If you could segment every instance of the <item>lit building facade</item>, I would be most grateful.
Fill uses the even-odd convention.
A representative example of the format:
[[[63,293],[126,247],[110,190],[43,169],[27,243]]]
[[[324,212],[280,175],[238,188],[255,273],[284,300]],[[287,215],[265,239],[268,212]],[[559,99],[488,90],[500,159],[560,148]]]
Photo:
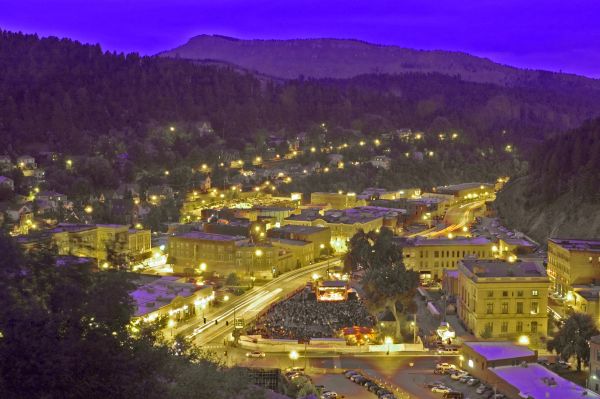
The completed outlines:
[[[550,238],[548,241],[548,262],[547,269],[552,285],[553,290],[561,295],[566,296],[572,289],[573,285],[588,284],[592,284],[600,282],[600,240],[594,240],[562,239],[556,238]]]
[[[452,270],[457,268],[459,261],[469,257],[474,257],[480,259],[494,259],[498,254],[499,248],[486,238],[480,237],[476,238],[457,238],[449,239],[445,238],[435,239],[417,239],[406,243],[402,248],[403,258],[405,266],[409,269],[414,270],[420,274],[422,280],[441,279],[444,270]]]
[[[457,298],[458,316],[469,331],[479,338],[514,338],[525,336],[527,340],[536,341],[547,334],[547,314],[548,292],[550,282],[543,267],[531,262],[519,262],[513,263],[497,260],[468,260],[460,261],[458,267],[458,294]]]

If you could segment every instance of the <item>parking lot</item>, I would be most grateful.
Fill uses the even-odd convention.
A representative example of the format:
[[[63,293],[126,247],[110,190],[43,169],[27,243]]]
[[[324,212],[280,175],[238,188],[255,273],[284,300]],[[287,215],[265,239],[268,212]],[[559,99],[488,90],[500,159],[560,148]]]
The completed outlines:
[[[459,392],[463,394],[465,398],[493,398],[494,396],[499,399],[502,398],[501,393],[492,386],[485,385],[486,389],[477,393],[478,388],[482,385],[482,382],[476,379],[469,381],[472,377],[458,369],[454,368],[448,370],[448,373],[440,374],[433,373],[425,379],[422,387],[429,397],[444,397],[444,393],[449,390],[453,392]],[[451,377],[455,374],[466,377],[459,379],[457,376]],[[433,387],[445,387],[449,389],[441,388],[437,389]]]

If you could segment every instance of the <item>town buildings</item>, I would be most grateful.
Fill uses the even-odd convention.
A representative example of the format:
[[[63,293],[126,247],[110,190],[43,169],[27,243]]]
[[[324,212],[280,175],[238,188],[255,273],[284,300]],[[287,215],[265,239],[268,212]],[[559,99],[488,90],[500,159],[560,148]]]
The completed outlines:
[[[590,355],[589,366],[588,387],[597,393],[600,393],[600,335],[596,335],[590,339]]]
[[[212,286],[208,285],[199,286],[195,284],[183,282],[177,277],[163,276],[141,285],[134,291],[130,295],[134,302],[135,309],[133,320],[134,323],[140,320],[148,322],[153,321],[161,317],[167,317],[173,324],[183,322],[195,317],[201,316],[206,309],[215,297]]]
[[[420,274],[421,280],[441,279],[444,270],[452,269],[456,269],[459,262],[466,258],[472,257],[480,259],[494,259],[498,251],[497,246],[487,239],[482,237],[472,238],[461,238],[457,237],[452,239],[445,238],[423,239],[417,239],[408,241],[402,245],[402,251],[405,266],[409,269],[415,270]]]
[[[284,224],[289,225],[328,227],[331,232],[331,239],[330,243],[333,249],[338,252],[342,252],[346,250],[346,242],[360,230],[367,232],[372,231],[377,231],[384,226],[384,220],[385,218],[392,230],[396,227],[395,222],[398,217],[398,212],[392,209],[387,208],[371,207],[359,207],[347,209],[326,211],[323,213],[309,209],[297,215],[292,215],[284,220]]]
[[[434,193],[450,195],[454,196],[458,200],[464,200],[481,199],[486,198],[494,194],[495,190],[494,184],[486,183],[474,183],[463,183],[459,184],[435,187],[433,191]]]
[[[571,291],[574,285],[589,284],[593,284],[600,281],[600,240],[594,240],[566,239],[554,238],[548,239],[548,264],[547,269],[552,285],[553,290],[559,294],[565,296]]]
[[[19,242],[28,250],[40,245],[55,246],[58,255],[66,255],[96,259],[100,267],[108,267],[112,262],[133,263],[141,261],[151,256],[151,235],[149,230],[137,230],[131,229],[126,225],[104,224],[89,225],[81,224],[60,224],[55,228],[19,237]]]
[[[466,259],[459,262],[458,267],[458,287],[457,308],[459,318],[469,331],[479,338],[516,338],[525,335],[529,340],[538,342],[539,338],[547,334],[547,312],[549,280],[544,269],[535,263],[527,262],[511,262],[496,260],[486,260]]]

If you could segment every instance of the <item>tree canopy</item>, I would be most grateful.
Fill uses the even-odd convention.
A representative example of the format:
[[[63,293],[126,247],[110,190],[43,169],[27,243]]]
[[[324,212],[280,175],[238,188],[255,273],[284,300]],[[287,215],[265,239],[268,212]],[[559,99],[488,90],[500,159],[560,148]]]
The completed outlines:
[[[133,308],[129,293],[133,286],[127,275],[120,271],[92,272],[91,264],[68,258],[56,258],[47,250],[38,250],[24,255],[11,239],[0,235],[0,304],[0,397],[69,398],[83,397],[98,398],[209,398],[260,397],[260,390],[250,388],[244,373],[237,369],[226,369],[202,356],[197,349],[188,345],[168,345],[162,338],[157,326],[144,328],[134,333],[130,324]]]
[[[576,312],[569,316],[561,328],[547,344],[548,351],[554,351],[560,355],[561,359],[566,360],[574,356],[577,361],[577,371],[580,371],[582,363],[588,366],[590,355],[590,349],[589,342],[592,336],[598,335],[600,333],[593,319],[590,315]]]

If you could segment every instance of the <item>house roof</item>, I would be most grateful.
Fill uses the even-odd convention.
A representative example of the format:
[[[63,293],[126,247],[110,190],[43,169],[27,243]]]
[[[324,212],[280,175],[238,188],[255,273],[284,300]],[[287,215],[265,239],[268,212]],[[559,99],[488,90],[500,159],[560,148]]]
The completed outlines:
[[[520,366],[505,366],[490,368],[490,371],[514,387],[518,389],[520,397],[526,397],[534,399],[559,398],[567,399],[570,398],[600,398],[598,394],[563,378],[541,365],[534,363],[529,363],[526,367]]]
[[[516,359],[535,355],[534,351],[525,346],[517,345],[511,342],[505,341],[501,341],[499,342],[464,342],[463,345],[467,346],[488,361],[512,359]]]

